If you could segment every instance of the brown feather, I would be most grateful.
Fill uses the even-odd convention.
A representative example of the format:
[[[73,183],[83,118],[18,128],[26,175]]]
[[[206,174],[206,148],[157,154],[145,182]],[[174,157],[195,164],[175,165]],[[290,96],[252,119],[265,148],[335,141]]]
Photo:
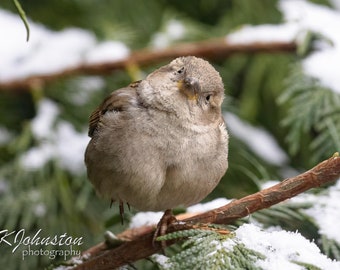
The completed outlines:
[[[139,85],[141,81],[132,82],[128,87],[122,88],[113,92],[107,97],[104,100],[92,113],[89,119],[89,125],[88,136],[91,137],[93,136],[99,125],[102,116],[108,111],[123,111],[128,104],[131,96],[136,96],[136,89]],[[121,95],[122,93],[126,93],[126,95]]]

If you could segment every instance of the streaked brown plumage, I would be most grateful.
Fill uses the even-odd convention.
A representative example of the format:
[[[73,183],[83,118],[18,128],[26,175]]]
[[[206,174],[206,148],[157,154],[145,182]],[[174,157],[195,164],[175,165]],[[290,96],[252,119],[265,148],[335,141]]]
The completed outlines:
[[[89,135],[91,139],[86,150],[85,159],[89,178],[98,193],[107,198],[126,203],[139,210],[157,211],[173,208],[180,205],[185,206],[191,205],[200,201],[208,195],[216,186],[227,169],[228,165],[228,135],[221,112],[221,106],[224,96],[224,88],[221,78],[218,73],[207,61],[194,57],[180,57],[150,74],[146,79],[133,83],[126,87],[115,91],[91,114],[89,126]]]

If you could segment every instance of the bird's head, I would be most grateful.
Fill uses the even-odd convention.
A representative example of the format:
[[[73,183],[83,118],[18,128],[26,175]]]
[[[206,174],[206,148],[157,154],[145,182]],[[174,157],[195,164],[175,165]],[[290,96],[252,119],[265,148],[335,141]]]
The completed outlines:
[[[198,118],[202,120],[206,119],[210,121],[219,117],[221,113],[221,106],[224,96],[224,88],[222,80],[219,74],[211,64],[203,59],[192,56],[182,57],[177,58],[168,64],[158,69],[149,75],[146,79],[147,84],[152,87],[144,90],[149,93],[146,97],[149,101],[151,106],[154,106],[160,109],[172,111],[183,116]]]

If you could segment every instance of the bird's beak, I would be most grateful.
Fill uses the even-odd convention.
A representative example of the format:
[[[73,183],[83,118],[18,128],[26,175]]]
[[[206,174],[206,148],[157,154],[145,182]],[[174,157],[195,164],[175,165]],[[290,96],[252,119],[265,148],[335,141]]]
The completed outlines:
[[[193,100],[197,100],[199,95],[200,90],[201,90],[199,81],[195,78],[188,77],[184,79],[179,81],[178,82],[178,87],[180,91],[188,97],[188,99]]]

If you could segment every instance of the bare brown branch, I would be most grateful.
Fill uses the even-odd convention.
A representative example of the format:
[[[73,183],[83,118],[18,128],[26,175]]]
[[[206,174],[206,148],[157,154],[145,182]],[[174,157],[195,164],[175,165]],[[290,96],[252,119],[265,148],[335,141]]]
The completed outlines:
[[[325,161],[324,161],[308,171],[295,177],[286,179],[274,186],[232,202],[224,206],[193,217],[185,220],[196,223],[198,222],[205,223],[228,224],[229,223],[259,210],[266,208],[293,197],[309,189],[319,187],[324,184],[337,180],[340,176],[340,159],[337,155]]]
[[[234,201],[222,207],[191,217],[184,219],[185,222],[180,222],[169,227],[168,232],[189,229],[194,227],[194,224],[201,223],[214,223],[227,224],[240,218],[247,216],[256,211],[269,207],[299,194],[309,189],[321,186],[339,179],[340,175],[340,157],[336,155],[322,162],[310,170],[295,177],[289,178],[274,186],[256,193]],[[91,252],[91,258],[73,269],[82,270],[88,269],[97,270],[112,269],[148,257],[161,250],[161,245],[152,245],[153,231],[153,227],[149,226],[123,232],[117,237],[133,240],[123,244],[116,248],[102,252],[102,248],[99,249],[98,256],[95,256],[95,252]],[[175,242],[167,242],[168,246]]]
[[[86,74],[89,75],[102,75],[109,74],[113,71],[119,69],[124,69],[130,65],[145,66],[165,60],[171,59],[182,56],[192,55],[212,60],[223,59],[232,54],[239,53],[279,52],[296,52],[296,44],[292,42],[291,43],[277,42],[242,44],[231,44],[227,42],[225,38],[219,38],[200,42],[179,44],[179,45],[165,49],[159,50],[142,50],[133,52],[130,56],[123,60],[96,64],[82,64],[78,66],[59,71],[55,73],[45,74],[38,74],[25,78],[8,81],[0,81],[0,89],[7,90],[14,90],[21,91],[36,87],[40,87],[52,81],[69,76]]]

